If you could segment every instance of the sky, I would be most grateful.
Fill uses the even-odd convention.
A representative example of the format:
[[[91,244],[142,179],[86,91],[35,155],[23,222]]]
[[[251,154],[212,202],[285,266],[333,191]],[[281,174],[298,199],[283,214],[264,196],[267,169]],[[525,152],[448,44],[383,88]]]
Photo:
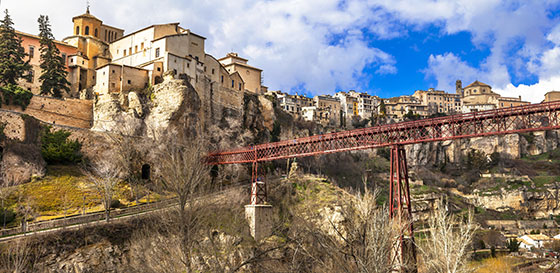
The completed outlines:
[[[152,24],[176,22],[196,33],[206,37],[206,52],[218,58],[232,51],[249,60],[249,64],[263,69],[263,82],[269,89],[312,96],[320,94],[333,94],[339,91],[355,90],[383,97],[410,95],[416,90],[432,88],[455,93],[455,81],[460,79],[465,86],[476,80],[489,84],[501,95],[516,97],[535,103],[542,101],[546,92],[560,89],[560,0],[531,0],[513,1],[485,0],[409,0],[268,0],[262,1],[232,0],[90,0],[91,13],[108,25],[124,29],[126,34]],[[0,10],[8,9],[17,30],[38,34],[37,18],[42,14],[49,16],[55,36],[59,40],[72,34],[72,17],[84,13],[87,5],[87,0],[0,0]]]

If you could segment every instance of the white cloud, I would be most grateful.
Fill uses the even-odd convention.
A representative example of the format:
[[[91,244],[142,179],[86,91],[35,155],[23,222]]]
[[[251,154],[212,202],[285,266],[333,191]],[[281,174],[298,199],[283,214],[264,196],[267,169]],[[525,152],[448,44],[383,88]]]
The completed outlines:
[[[442,32],[436,35],[446,35],[465,31],[471,33],[473,43],[479,48],[489,49],[490,55],[478,64],[467,64],[457,53],[433,54],[427,61],[426,76],[435,78],[439,89],[454,90],[455,79],[462,79],[464,83],[477,79],[488,82],[497,90],[516,90],[509,87],[512,77],[520,79],[537,77],[542,84],[536,83],[533,88],[543,87],[560,73],[560,31],[551,30],[560,21],[548,14],[549,8],[560,6],[558,0],[536,1],[508,0],[274,0],[264,1],[242,0],[235,1],[215,0],[198,1],[147,0],[94,0],[91,9],[92,13],[107,24],[122,28],[130,32],[155,23],[176,22],[208,38],[206,44],[206,51],[218,58],[233,50],[250,59],[250,64],[264,69],[264,83],[272,89],[306,88],[315,93],[328,93],[337,89],[359,88],[366,84],[365,79],[385,74],[397,74],[397,64],[394,57],[372,45],[371,40],[405,37],[410,30],[422,30],[429,25],[440,26]],[[60,39],[72,33],[71,17],[85,12],[85,1],[55,0],[3,0],[0,9],[9,8],[18,29],[37,34],[37,17],[41,14],[49,14],[56,38]],[[374,71],[374,75],[363,75],[364,68]]]
[[[460,59],[459,57],[452,53],[446,53],[442,55],[430,55],[428,62],[428,67],[425,71],[427,77],[434,77],[439,84],[435,87],[439,90],[445,90],[452,93],[455,89],[455,80],[461,79],[465,85],[475,80],[486,81],[487,79],[478,78],[479,71]]]

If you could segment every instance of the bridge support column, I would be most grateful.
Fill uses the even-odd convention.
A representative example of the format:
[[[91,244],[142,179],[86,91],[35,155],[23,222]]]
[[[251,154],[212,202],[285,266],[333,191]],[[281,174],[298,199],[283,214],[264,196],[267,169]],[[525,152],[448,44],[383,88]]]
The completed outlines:
[[[266,205],[267,194],[265,180],[258,176],[258,165],[257,161],[254,161],[252,167],[252,178],[251,199],[251,203],[245,206],[245,211],[246,219],[248,220],[251,234],[256,241],[259,241],[271,235],[272,229],[272,206],[267,204]]]
[[[403,227],[399,245],[396,253],[399,262],[404,265],[400,272],[417,273],[416,260],[416,251],[414,239],[413,221],[411,207],[409,187],[409,181],[405,150],[402,145],[395,145],[391,148],[390,167],[389,204],[390,208],[390,214],[391,218],[397,220],[398,223],[402,223]]]

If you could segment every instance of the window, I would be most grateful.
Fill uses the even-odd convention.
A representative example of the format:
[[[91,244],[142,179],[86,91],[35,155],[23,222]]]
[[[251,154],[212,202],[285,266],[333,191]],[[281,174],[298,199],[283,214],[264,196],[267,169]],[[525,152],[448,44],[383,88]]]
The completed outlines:
[[[29,74],[29,78],[26,80],[31,83],[32,82],[34,81],[34,71],[32,70],[30,70]]]
[[[160,55],[160,48],[156,48],[155,53],[155,58],[158,58]]]
[[[212,69],[211,72],[211,74],[215,74],[215,69]]]
[[[97,37],[98,37],[98,29],[96,28],[94,32],[94,36]]]
[[[138,51],[138,46],[136,44],[135,49],[135,53],[139,52]]]
[[[103,74],[104,75],[107,73],[104,71]]]
[[[80,34],[79,30],[80,30],[79,26],[77,26],[76,29],[76,35],[79,35]]]
[[[131,84],[131,80],[128,80],[127,83],[130,84]]]
[[[242,84],[240,83],[239,83],[239,88],[240,92],[242,88]]]
[[[129,54],[130,56],[133,52],[132,51],[132,47],[130,47],[129,50]]]
[[[190,66],[190,63],[187,63],[187,68],[191,67]]]
[[[141,48],[143,51],[144,47],[144,42],[141,42]]]
[[[104,34],[104,38],[107,42],[108,36],[108,32],[109,31],[105,30]]]
[[[233,79],[232,81],[232,85],[231,86],[233,89],[235,85],[233,84],[235,83]]]
[[[85,34],[84,32],[85,35],[89,35],[89,26],[86,26],[85,29]]]
[[[126,49],[124,49],[123,52],[123,56],[126,56]]]
[[[113,75],[115,72],[115,70],[112,70]]]
[[[160,72],[161,70],[160,66],[159,68],[158,66],[157,71]]]
[[[224,83],[224,76],[221,76],[221,83]]]
[[[112,88],[115,88],[116,86],[116,84],[115,83],[111,83]]]
[[[31,60],[34,56],[34,46],[30,46],[29,49],[29,57]]]

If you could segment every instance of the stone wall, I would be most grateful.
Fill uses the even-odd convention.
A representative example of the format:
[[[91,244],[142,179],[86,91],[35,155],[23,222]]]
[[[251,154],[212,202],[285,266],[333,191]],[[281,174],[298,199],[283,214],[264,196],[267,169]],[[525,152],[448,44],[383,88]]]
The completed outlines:
[[[23,112],[21,106],[9,105],[2,105],[1,109],[18,112],[32,116],[43,122],[81,128],[91,128],[93,117],[93,101],[88,100],[70,99],[60,99],[42,96],[33,96],[30,103]]]

